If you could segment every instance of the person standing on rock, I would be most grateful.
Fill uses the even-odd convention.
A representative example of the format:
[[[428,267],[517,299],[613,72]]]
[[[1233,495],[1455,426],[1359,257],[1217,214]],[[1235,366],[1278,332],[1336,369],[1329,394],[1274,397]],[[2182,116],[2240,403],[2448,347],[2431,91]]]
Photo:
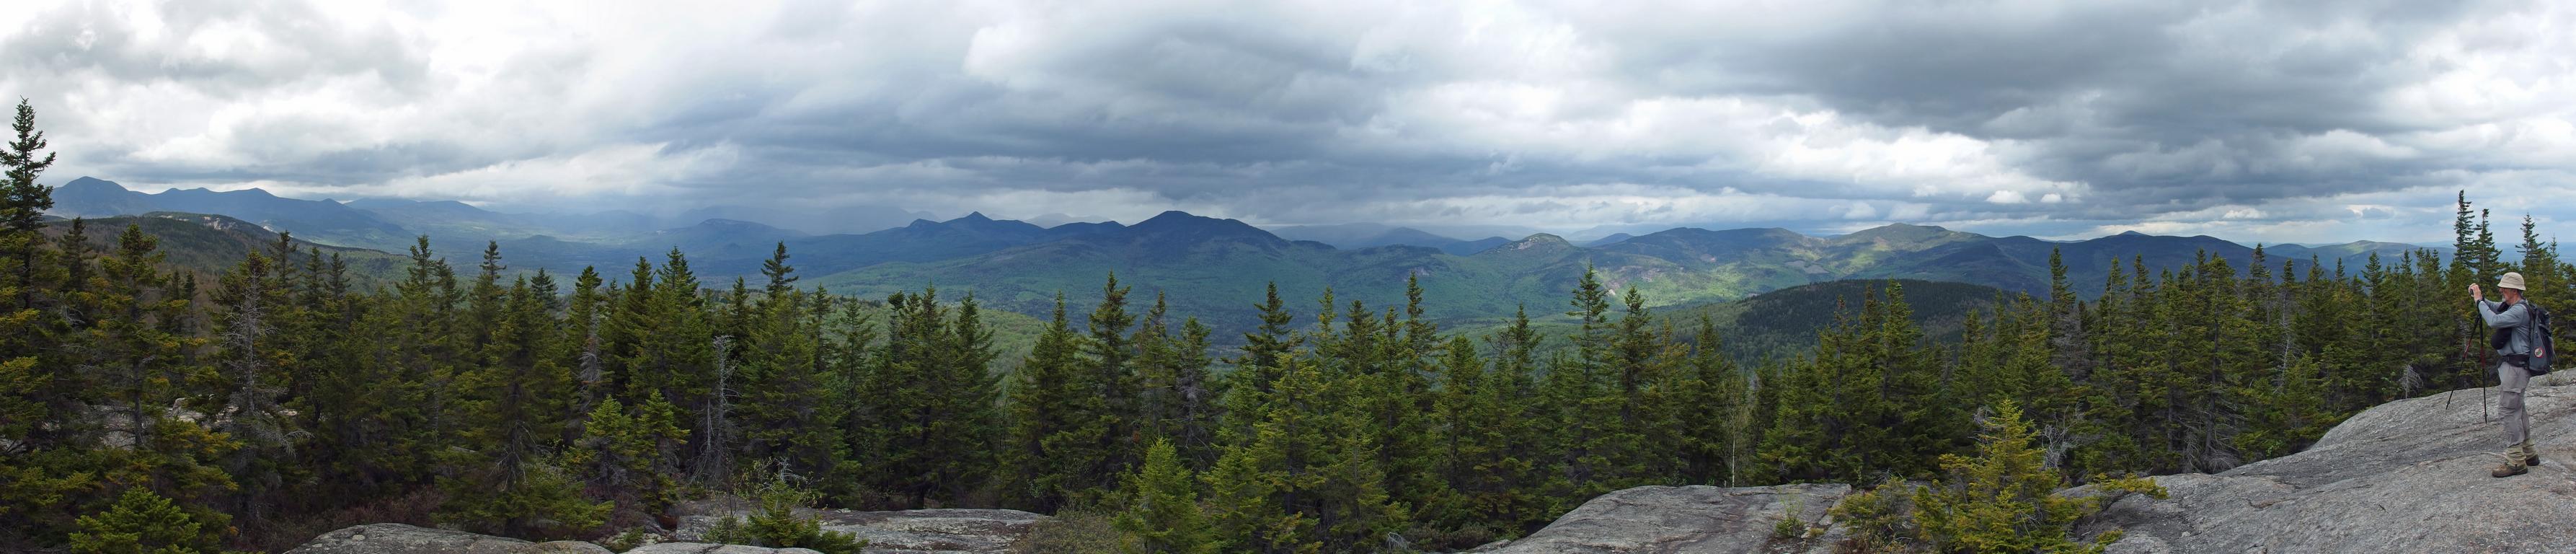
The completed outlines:
[[[2497,283],[2502,298],[2501,302],[2486,301],[2477,283],[2470,284],[2471,295],[2486,326],[2498,331],[2494,346],[2500,358],[2496,371],[2499,379],[2500,415],[2508,441],[2505,461],[2491,472],[2492,477],[2502,478],[2527,473],[2527,466],[2539,464],[2539,460],[2530,443],[2528,414],[2525,410],[2524,396],[2532,376],[2527,366],[2535,341],[2528,331],[2532,316],[2522,296],[2525,285],[2523,277],[2517,272],[2507,272]]]

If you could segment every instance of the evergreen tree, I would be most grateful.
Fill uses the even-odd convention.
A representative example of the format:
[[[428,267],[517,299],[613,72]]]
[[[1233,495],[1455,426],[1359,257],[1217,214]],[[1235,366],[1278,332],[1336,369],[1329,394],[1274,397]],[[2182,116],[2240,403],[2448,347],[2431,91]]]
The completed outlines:
[[[1196,480],[1169,440],[1157,440],[1148,450],[1143,466],[1127,479],[1125,508],[1114,519],[1113,526],[1124,534],[1120,548],[1122,552],[1141,554],[1211,554],[1219,552],[1211,532],[1204,521],[1199,503]]]
[[[789,257],[787,250],[783,242],[778,242],[772,256],[763,264],[762,273],[767,279],[767,284],[764,289],[769,298],[775,298],[785,295],[799,278],[793,274],[794,268],[786,263]]]
[[[1676,453],[1678,479],[1684,483],[1725,485],[1732,486],[1738,470],[1738,458],[1747,455],[1746,428],[1737,420],[1739,408],[1744,402],[1744,378],[1732,360],[1724,354],[1716,324],[1709,316],[1702,314],[1686,360],[1673,376],[1668,423],[1674,434],[1672,445]]]
[[[2053,352],[2051,363],[2073,378],[2078,379],[2088,376],[2091,370],[2090,342],[2087,338],[2088,328],[2084,326],[2086,312],[2067,275],[2069,269],[2063,260],[2061,249],[2052,248],[2050,258],[2051,285],[2048,308],[2049,347]]]
[[[1106,456],[1099,465],[1090,469],[1092,489],[1107,489],[1115,485],[1109,480],[1126,473],[1136,460],[1139,446],[1135,441],[1141,434],[1142,405],[1138,393],[1140,386],[1133,362],[1137,352],[1129,334],[1136,318],[1126,310],[1126,297],[1130,289],[1119,285],[1113,273],[1103,286],[1103,300],[1088,317],[1088,340],[1080,343],[1087,362],[1086,385],[1102,399],[1108,411],[1105,421],[1108,429],[1099,448]]]
[[[2565,264],[2559,258],[2554,240],[2543,242],[2534,221],[2529,215],[2525,215],[2520,228],[2522,240],[2516,248],[2521,257],[2521,263],[2515,270],[2523,275],[2526,283],[2525,298],[2544,307],[2552,307],[2565,305],[2564,299],[2570,297],[2559,270]]]
[[[187,513],[167,499],[139,487],[126,490],[107,511],[79,518],[80,531],[70,535],[72,552],[84,554],[191,554],[220,552],[221,531],[230,519],[219,514],[209,519]]]
[[[1604,478],[1612,489],[1667,480],[1670,473],[1677,471],[1678,454],[1668,448],[1680,440],[1669,432],[1674,425],[1667,401],[1673,395],[1672,384],[1665,381],[1676,362],[1671,337],[1657,333],[1642,293],[1632,286],[1623,296],[1624,313],[1614,326],[1610,343],[1610,383],[1601,402],[1616,406],[1615,424],[1606,429]]]
[[[1579,326],[1568,338],[1576,349],[1572,358],[1560,356],[1550,361],[1541,390],[1541,400],[1550,410],[1551,441],[1544,447],[1556,456],[1551,462],[1556,472],[1549,487],[1559,499],[1587,498],[1615,488],[1622,475],[1610,465],[1618,462],[1620,433],[1620,395],[1611,376],[1606,375],[1613,353],[1608,315],[1610,296],[1594,271],[1587,269],[1573,290],[1572,308],[1566,315],[1577,319]]]
[[[0,481],[0,517],[24,517],[46,506],[57,506],[84,487],[91,476],[68,466],[79,453],[62,449],[76,445],[82,429],[67,423],[69,415],[78,413],[78,381],[55,365],[43,363],[42,355],[55,341],[51,328],[58,320],[46,318],[36,304],[42,285],[37,277],[41,257],[45,254],[39,229],[43,211],[52,207],[51,188],[37,183],[38,178],[55,160],[53,153],[37,154],[47,146],[42,132],[35,130],[33,109],[24,98],[17,106],[13,127],[16,137],[0,150],[0,168],[5,168],[5,180],[0,180],[0,261],[9,267],[0,273],[0,296],[8,305],[0,310],[0,336],[0,446]],[[69,523],[54,517],[40,517],[28,528]],[[7,541],[8,530],[0,530],[0,541]]]
[[[2055,552],[2098,551],[2100,545],[2079,545],[2068,540],[2069,525],[2092,510],[2094,499],[2055,495],[2063,480],[2056,472],[2043,466],[2044,451],[2033,444],[2035,437],[2015,404],[2006,400],[1984,419],[1975,456],[1943,455],[1940,461],[1946,476],[1914,494],[1915,521],[1941,552]],[[2145,483],[2151,494],[2162,497],[2162,490]]]
[[[606,362],[603,341],[603,327],[608,316],[607,296],[602,291],[603,279],[595,269],[585,266],[574,282],[574,287],[566,306],[563,337],[557,355],[570,370],[572,379],[579,392],[579,398],[569,406],[578,419],[606,400],[610,400],[605,366]]]
[[[223,288],[217,297],[222,313],[217,316],[222,384],[210,404],[229,416],[214,428],[243,444],[224,464],[243,488],[236,497],[238,515],[256,518],[265,517],[262,493],[282,487],[293,447],[290,435],[299,432],[282,412],[278,396],[284,391],[281,367],[291,363],[291,353],[273,343],[274,326],[280,319],[272,312],[284,310],[282,283],[272,272],[272,260],[253,252],[223,279]]]
[[[1083,502],[1095,475],[1092,471],[1107,464],[1111,414],[1105,400],[1089,387],[1088,374],[1080,357],[1083,338],[1072,331],[1065,313],[1063,296],[1059,293],[1053,318],[1040,334],[1034,348],[1015,374],[1009,398],[1010,428],[1007,461],[1013,469],[1006,490],[1019,505],[1047,513]]]
[[[51,187],[38,182],[39,176],[56,161],[55,153],[41,153],[48,145],[43,132],[36,129],[34,111],[28,101],[23,98],[16,108],[12,129],[15,135],[0,151],[0,168],[5,168],[5,180],[0,180],[0,233],[0,253],[16,266],[12,273],[17,278],[1,286],[17,288],[18,308],[22,310],[36,308],[39,262],[42,255],[38,230],[43,220],[43,212],[52,208]]]
[[[602,518],[613,524],[624,524],[628,518],[658,511],[672,500],[665,492],[676,490],[676,483],[663,472],[669,455],[664,446],[666,442],[685,437],[688,431],[678,425],[674,409],[657,397],[635,410],[629,410],[617,399],[608,397],[586,414],[581,438],[566,450],[565,463],[578,471],[585,482],[609,493],[610,510]]]
[[[567,424],[561,391],[574,390],[571,376],[554,355],[558,323],[547,309],[549,297],[541,296],[522,278],[501,293],[505,297],[481,357],[485,364],[470,369],[458,381],[468,392],[462,400],[471,421],[463,437],[476,446],[475,478],[451,481],[448,513],[460,520],[484,526],[508,536],[554,535],[596,523],[609,507],[583,502],[572,482],[543,460]],[[486,253],[486,274],[497,272],[497,255]],[[556,529],[538,529],[539,521],[552,521]]]
[[[1383,534],[1405,528],[1404,509],[1383,491],[1384,475],[1376,465],[1376,455],[1357,428],[1363,423],[1324,401],[1339,394],[1331,380],[1314,365],[1297,357],[1282,358],[1282,376],[1250,439],[1227,447],[1213,470],[1204,476],[1213,490],[1211,519],[1223,551],[1275,553],[1302,552],[1349,552],[1375,548]]]

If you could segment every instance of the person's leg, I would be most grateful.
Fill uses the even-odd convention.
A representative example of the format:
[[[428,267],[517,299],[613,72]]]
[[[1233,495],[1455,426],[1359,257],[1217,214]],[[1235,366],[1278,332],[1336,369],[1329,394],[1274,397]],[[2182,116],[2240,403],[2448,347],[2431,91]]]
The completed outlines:
[[[2508,440],[2508,446],[2517,448],[2528,441],[2528,415],[2525,411],[2524,394],[2528,388],[2529,374],[2526,370],[2507,364],[2500,364],[2496,369],[2500,383],[2500,416],[2503,421]]]

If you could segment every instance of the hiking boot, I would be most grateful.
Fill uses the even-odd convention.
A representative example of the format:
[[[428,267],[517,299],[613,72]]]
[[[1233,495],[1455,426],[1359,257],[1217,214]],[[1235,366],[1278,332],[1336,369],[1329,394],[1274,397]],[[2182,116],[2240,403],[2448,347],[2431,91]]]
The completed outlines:
[[[2521,459],[2508,459],[2500,466],[2496,466],[2496,472],[2488,472],[2488,474],[2494,474],[2494,477],[2517,477],[2517,474],[2530,474],[2532,471],[2529,466],[2524,466]]]
[[[2537,455],[2536,450],[2527,441],[2517,446],[2522,464],[2526,466],[2535,466],[2540,465],[2541,461]]]

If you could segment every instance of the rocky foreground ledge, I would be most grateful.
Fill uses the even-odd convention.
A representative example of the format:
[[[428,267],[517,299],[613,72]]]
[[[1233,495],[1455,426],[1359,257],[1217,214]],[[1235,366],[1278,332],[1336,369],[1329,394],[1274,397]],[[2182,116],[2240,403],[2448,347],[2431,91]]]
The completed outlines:
[[[840,510],[810,510],[803,514],[821,519],[825,531],[850,532],[869,542],[866,554],[1005,554],[1037,524],[1051,517],[1010,510],[946,510],[859,512]],[[613,554],[609,549],[588,542],[562,541],[539,543],[507,538],[399,524],[369,524],[332,531],[287,552],[293,554]],[[628,554],[820,554],[804,548],[774,548],[690,542],[668,542],[637,547]],[[711,515],[687,517],[675,535],[680,541],[698,540],[726,511],[710,510]]]
[[[2576,460],[2576,387],[2534,385],[2525,400],[2532,417],[2532,436],[2544,462],[2525,475],[2498,479],[2487,472],[2501,461],[2502,431],[2493,419],[2494,390],[2465,390],[2383,404],[2349,418],[2304,452],[2242,466],[2219,474],[2180,474],[2154,478],[2172,494],[2160,501],[2132,494],[2078,529],[2087,537],[2117,527],[2127,531],[2108,551],[2115,554],[2286,552],[2403,552],[2576,553]]]
[[[2525,475],[2497,480],[2486,473],[2497,462],[2501,432],[2493,420],[2493,390],[2466,390],[2384,404],[2350,417],[2306,451],[2213,474],[2180,474],[2153,478],[2172,494],[2164,500],[2130,494],[2078,525],[2077,535],[2088,538],[2120,528],[2125,535],[2108,549],[2112,554],[2354,552],[2576,553],[2576,386],[2535,384],[2527,398],[2536,444],[2544,461]],[[1766,487],[1639,487],[1598,496],[1531,536],[1472,549],[1479,554],[1738,553],[1829,553],[1844,534],[1825,513],[1850,490],[1842,485],[1782,485]],[[1006,510],[927,510],[888,512],[812,511],[829,530],[852,532],[870,541],[869,554],[1003,554],[1046,516]],[[541,543],[392,524],[376,524],[336,530],[294,550],[292,554],[428,554],[608,553],[600,546],[576,542]],[[647,554],[805,554],[810,550],[667,542],[630,551]],[[689,517],[677,534],[683,541],[699,536],[714,517]],[[1783,541],[1778,523],[1790,517],[1809,525],[1803,537]],[[2083,486],[2061,494],[2090,494]]]
[[[1851,490],[1842,484],[1803,484],[1762,487],[1724,488],[1705,486],[1649,486],[1616,491],[1593,499],[1527,538],[1481,547],[1470,552],[1482,554],[1548,554],[1830,552],[1843,534],[1826,524],[1829,509]],[[1790,517],[1812,525],[1801,540],[1776,540],[1778,523]]]
[[[2359,552],[2416,553],[2576,553],[2576,387],[2555,384],[2568,378],[2554,375],[2535,384],[2525,402],[2532,415],[2534,442],[2544,461],[2524,475],[2499,480],[2487,474],[2500,460],[2501,430],[2494,420],[2494,391],[2473,389],[2387,403],[2354,415],[2304,452],[2242,466],[2220,474],[2179,474],[2153,478],[2171,493],[2165,500],[2130,494],[2078,525],[2077,535],[2086,539],[2120,528],[2124,536],[2107,550],[2113,554]],[[1844,534],[1823,513],[1850,491],[1842,485],[1786,485],[1748,488],[1643,487],[1610,493],[1591,501],[1526,538],[1469,551],[1484,554],[1592,553],[1653,553],[1657,554],[1830,552]],[[1788,516],[1822,527],[1801,540],[1776,540],[1775,524]],[[2081,486],[2061,494],[2091,494]]]

